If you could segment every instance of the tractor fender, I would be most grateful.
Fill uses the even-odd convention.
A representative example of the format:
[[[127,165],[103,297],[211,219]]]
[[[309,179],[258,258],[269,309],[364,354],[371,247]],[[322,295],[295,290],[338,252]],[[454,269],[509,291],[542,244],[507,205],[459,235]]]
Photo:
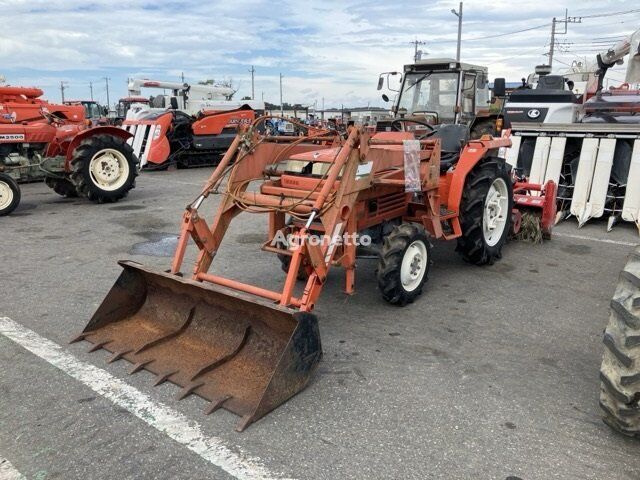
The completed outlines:
[[[488,156],[489,152],[496,151],[502,147],[511,147],[511,139],[508,137],[494,138],[485,136],[478,140],[470,140],[461,152],[460,157],[453,172],[447,175],[451,175],[448,194],[447,203],[448,208],[460,213],[460,206],[463,192],[467,176],[480,161]]]
[[[100,126],[96,127],[90,128],[79,133],[70,141],[66,150],[66,163],[70,162],[76,147],[85,139],[98,135],[111,135],[127,140],[133,136],[132,134],[125,130],[117,127],[109,126]]]

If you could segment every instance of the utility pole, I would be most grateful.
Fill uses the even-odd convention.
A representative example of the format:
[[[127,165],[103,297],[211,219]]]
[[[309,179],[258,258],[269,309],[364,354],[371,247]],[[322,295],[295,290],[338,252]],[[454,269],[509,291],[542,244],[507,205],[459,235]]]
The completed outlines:
[[[568,8],[565,11],[565,18],[560,20],[555,17],[553,18],[551,28],[551,34],[550,49],[548,55],[549,59],[548,64],[551,68],[553,65],[553,60],[555,49],[556,43],[555,39],[556,35],[563,35],[567,34],[567,28],[569,23],[582,23],[582,17],[568,17]],[[556,24],[560,23],[564,23],[564,31],[560,32],[556,31]]]
[[[325,99],[326,98],[322,97],[322,109],[321,118],[324,122],[325,110]]]
[[[280,75],[280,104],[281,116],[284,117],[283,100],[283,95],[282,80],[283,76],[281,72]]]
[[[549,65],[551,68],[553,64],[553,60],[555,45],[556,25],[557,21],[555,16],[552,21],[551,36],[549,55]],[[565,29],[566,27],[566,22],[565,24]]]
[[[457,49],[456,58],[457,62],[460,62],[461,54],[461,39],[462,31],[463,9],[463,2],[461,1],[459,5],[459,10],[451,9],[451,12],[458,17],[458,28],[457,45]]]
[[[90,94],[90,98],[93,102],[94,99],[93,94],[93,90],[92,81],[89,82]]]
[[[110,77],[103,77],[105,81],[106,88],[107,106],[108,111],[110,108],[109,86],[109,83]]]
[[[181,72],[181,80],[183,84],[185,83],[184,74],[184,72]]]
[[[414,46],[414,62],[416,62],[420,59],[423,52],[418,50],[418,46],[421,45],[426,45],[426,42],[419,40],[415,39],[414,41],[408,43],[415,45]]]
[[[66,102],[65,101],[65,95],[64,93],[67,87],[68,83],[69,82],[61,81],[60,80],[61,99],[62,103]]]
[[[251,74],[251,89],[252,93],[251,98],[253,100],[255,100],[255,88],[254,79],[255,69],[253,65],[252,65],[250,70],[249,71]]]

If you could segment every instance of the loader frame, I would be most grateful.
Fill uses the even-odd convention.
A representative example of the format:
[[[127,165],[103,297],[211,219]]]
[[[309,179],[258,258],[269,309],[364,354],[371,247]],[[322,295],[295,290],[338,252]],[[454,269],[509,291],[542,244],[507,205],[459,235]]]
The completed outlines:
[[[207,186],[199,198],[186,209],[171,273],[180,275],[186,248],[191,238],[200,250],[192,278],[256,295],[302,311],[312,311],[319,297],[331,265],[342,266],[346,272],[345,293],[354,294],[356,247],[353,242],[337,247],[334,238],[353,236],[366,228],[380,224],[384,220],[396,219],[422,224],[433,239],[454,240],[462,235],[459,213],[466,178],[475,166],[492,152],[510,145],[510,139],[485,137],[470,141],[463,149],[455,169],[440,174],[440,139],[420,140],[421,199],[405,191],[404,169],[391,159],[401,153],[403,141],[414,138],[409,132],[379,132],[372,137],[360,129],[352,128],[346,141],[325,135],[316,137],[312,148],[332,147],[339,150],[325,178],[321,180],[298,178],[295,187],[283,186],[281,181],[264,180],[259,193],[246,191],[250,180],[259,178],[282,152],[304,150],[298,137],[267,137],[262,144],[255,136],[252,143],[258,145],[249,160],[239,162],[232,168],[227,187],[227,192],[219,207],[214,223],[210,228],[197,210],[209,191]],[[282,291],[268,290],[207,272],[233,218],[247,208],[262,208],[269,216],[268,240],[262,246],[262,250],[292,256]],[[306,216],[307,221],[295,221],[294,246],[285,250],[271,246],[276,234],[286,228],[285,212],[277,210],[288,202],[293,206],[292,213]],[[551,208],[553,195],[532,199],[528,191],[544,191],[543,186],[516,182],[516,202],[520,207]],[[234,157],[243,155],[241,146],[246,140],[239,134],[206,184],[217,185]],[[293,296],[299,268],[305,268],[309,276],[302,296]],[[315,245],[307,238],[310,232],[329,233],[332,241],[324,245]],[[373,167],[368,175],[357,177],[358,167],[373,156]],[[550,234],[554,212],[546,214],[543,229]],[[367,206],[373,199],[383,203],[374,212]],[[334,199],[326,209],[326,203],[330,195]]]

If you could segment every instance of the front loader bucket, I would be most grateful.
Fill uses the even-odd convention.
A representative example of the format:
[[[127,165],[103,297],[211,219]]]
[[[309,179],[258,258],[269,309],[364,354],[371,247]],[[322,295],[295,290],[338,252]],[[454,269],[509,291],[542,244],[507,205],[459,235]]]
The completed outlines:
[[[236,428],[239,432],[287,400],[305,387],[322,356],[317,318],[309,313],[299,312],[244,293],[208,283],[201,283],[167,273],[154,271],[134,262],[121,261],[124,270],[82,333],[72,341],[86,340],[94,344],[90,352],[103,348],[113,353],[108,362],[123,358],[134,364],[130,373],[145,369],[157,375],[156,385],[168,381],[182,387],[179,400],[193,393],[211,402],[204,412],[209,414],[221,407],[242,417]]]

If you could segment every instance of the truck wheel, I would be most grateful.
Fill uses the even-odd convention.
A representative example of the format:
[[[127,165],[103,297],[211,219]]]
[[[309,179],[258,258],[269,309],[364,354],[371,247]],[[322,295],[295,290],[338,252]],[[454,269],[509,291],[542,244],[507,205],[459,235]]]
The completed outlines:
[[[611,311],[603,340],[605,346],[600,373],[601,384],[600,395],[600,405],[603,411],[603,420],[612,428],[626,435],[640,437],[640,266],[640,248],[636,248],[620,275],[614,295],[611,301]]]
[[[513,206],[513,187],[507,164],[503,159],[491,157],[479,162],[468,175],[463,192],[460,213],[462,236],[458,238],[456,250],[462,255],[465,260],[476,265],[491,264],[497,259],[501,258],[501,251],[510,231],[511,213]]]
[[[74,151],[71,161],[71,179],[75,186],[78,193],[98,203],[114,202],[126,196],[131,189],[135,187],[135,178],[138,172],[138,161],[131,147],[123,139],[110,135],[96,135],[82,141]]]
[[[68,179],[48,177],[45,180],[46,185],[53,189],[55,193],[63,197],[68,198],[73,198],[78,196],[78,194],[75,185]]]
[[[21,195],[19,187],[16,181],[10,176],[6,174],[0,173],[0,216],[4,216],[10,214],[18,205],[20,201]]]
[[[384,238],[377,271],[377,282],[383,297],[389,303],[402,306],[413,302],[422,292],[423,286],[427,280],[431,259],[431,246],[424,229],[421,225],[405,223],[397,226]]]

